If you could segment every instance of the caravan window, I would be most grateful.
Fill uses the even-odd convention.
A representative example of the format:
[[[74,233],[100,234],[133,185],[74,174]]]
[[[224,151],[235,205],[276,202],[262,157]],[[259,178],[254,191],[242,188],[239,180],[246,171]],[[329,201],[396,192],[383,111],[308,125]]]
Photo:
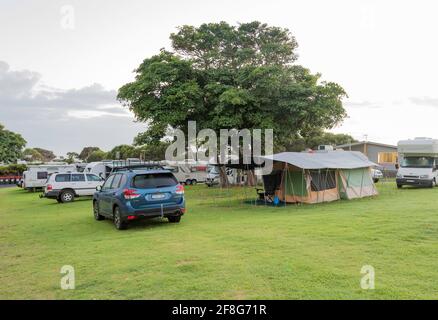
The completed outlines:
[[[310,171],[311,179],[311,190],[314,191],[322,191],[324,190],[336,188],[336,181],[335,170],[317,170],[313,171]]]
[[[46,171],[42,172],[37,172],[37,179],[43,179],[47,180],[48,176],[48,172]]]

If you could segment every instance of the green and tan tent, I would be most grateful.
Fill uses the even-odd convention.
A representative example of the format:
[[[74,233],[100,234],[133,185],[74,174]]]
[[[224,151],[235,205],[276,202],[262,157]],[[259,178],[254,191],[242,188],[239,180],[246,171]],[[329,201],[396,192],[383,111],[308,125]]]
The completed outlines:
[[[286,152],[272,155],[264,158],[273,160],[273,169],[271,173],[263,176],[265,191],[269,191],[266,196],[276,196],[282,201],[289,203],[315,203],[332,201],[340,199],[350,199],[377,195],[377,191],[373,182],[371,168],[376,165],[368,159],[366,156],[359,152],[351,151],[319,151],[317,152]]]

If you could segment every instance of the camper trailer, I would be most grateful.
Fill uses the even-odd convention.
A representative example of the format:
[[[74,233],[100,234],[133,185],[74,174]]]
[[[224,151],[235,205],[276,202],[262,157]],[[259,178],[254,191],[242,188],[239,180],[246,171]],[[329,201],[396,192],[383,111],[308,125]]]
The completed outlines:
[[[226,170],[227,177],[228,181],[228,183],[233,185],[240,184],[244,184],[247,178],[245,173],[234,168],[231,168],[227,167]],[[215,165],[209,165],[207,169],[207,173],[206,184],[209,187],[220,184],[220,179],[219,166]]]
[[[63,163],[54,163],[52,164],[34,165],[28,166],[27,170],[23,172],[22,185],[23,189],[33,190],[37,188],[43,188],[50,174],[54,173],[65,172],[76,172],[76,165],[70,165]]]
[[[426,138],[416,138],[412,140],[403,140],[398,142],[398,151],[400,166],[397,173],[396,180],[397,187],[400,188],[404,185],[423,186],[432,187],[436,186],[438,179],[438,139]]]
[[[207,165],[205,164],[193,162],[194,163],[186,162],[166,162],[164,168],[172,172],[181,184],[182,183],[189,185],[196,184],[200,182],[205,182],[207,179]]]

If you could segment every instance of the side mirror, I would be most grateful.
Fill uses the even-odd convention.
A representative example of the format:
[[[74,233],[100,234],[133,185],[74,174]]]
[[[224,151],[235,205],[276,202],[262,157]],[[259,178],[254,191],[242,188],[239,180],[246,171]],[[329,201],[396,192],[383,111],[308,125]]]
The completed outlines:
[[[100,192],[102,190],[102,186],[100,185],[96,187],[96,190]]]

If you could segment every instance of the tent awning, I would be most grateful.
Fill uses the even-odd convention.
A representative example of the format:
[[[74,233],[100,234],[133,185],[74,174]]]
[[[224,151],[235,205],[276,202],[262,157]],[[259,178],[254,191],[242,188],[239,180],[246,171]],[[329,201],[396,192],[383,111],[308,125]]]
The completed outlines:
[[[284,162],[303,169],[350,169],[371,167],[377,165],[370,161],[363,153],[356,151],[329,151],[327,152],[285,152],[263,157],[266,159],[271,159],[274,161]]]

